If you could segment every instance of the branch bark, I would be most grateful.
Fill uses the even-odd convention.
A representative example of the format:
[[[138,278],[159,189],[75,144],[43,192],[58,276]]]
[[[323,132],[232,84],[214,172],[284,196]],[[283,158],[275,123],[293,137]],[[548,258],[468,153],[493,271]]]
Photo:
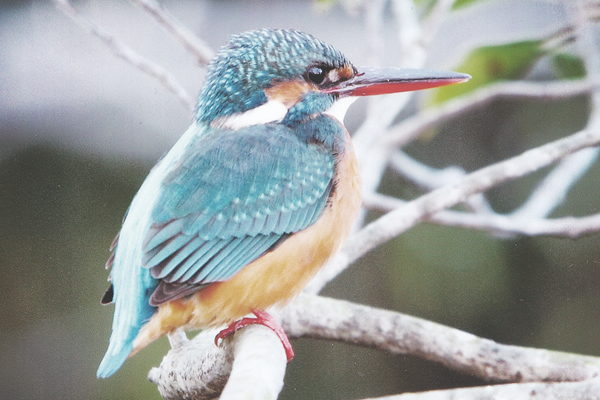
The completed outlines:
[[[281,311],[280,317],[288,335],[294,338],[303,337],[336,340],[366,347],[371,347],[397,354],[411,355],[441,364],[453,370],[476,376],[490,382],[547,382],[582,381],[600,376],[600,358],[591,357],[541,349],[527,348],[500,344],[488,339],[481,338],[466,332],[429,321],[396,312],[378,309],[345,301],[303,294]]]
[[[456,399],[469,400],[507,399],[514,400],[537,400],[541,399],[550,400],[596,400],[600,399],[600,380],[596,379],[591,379],[579,382],[534,383],[498,385],[423,392],[421,393],[408,393],[397,395],[368,399],[364,400],[454,400]]]
[[[223,400],[238,399],[256,399],[275,400],[282,388],[287,361],[284,349],[277,335],[267,327],[260,325],[251,325],[237,332],[231,337],[226,338],[218,348],[215,344],[214,339],[219,330],[204,330],[192,340],[181,340],[177,341],[158,367],[151,370],[148,376],[149,380],[157,385],[161,396],[167,400],[185,399],[190,400],[206,400],[219,398]]]

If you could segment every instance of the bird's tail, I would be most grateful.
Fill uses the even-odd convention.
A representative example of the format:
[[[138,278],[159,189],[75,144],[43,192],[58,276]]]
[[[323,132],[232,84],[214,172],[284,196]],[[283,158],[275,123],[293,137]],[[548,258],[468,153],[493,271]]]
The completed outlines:
[[[112,334],[111,335],[108,348],[98,368],[97,373],[97,378],[106,378],[114,374],[123,364],[133,350],[133,344],[143,324],[151,317],[156,308],[149,306],[147,299],[145,306],[141,304],[144,308],[143,312],[136,312],[135,318],[128,318],[123,316],[118,303],[115,311]]]
[[[97,378],[106,378],[114,374],[121,366],[125,361],[131,352],[135,335],[133,338],[127,337],[124,339],[116,338],[117,332],[113,331],[107,351],[104,356],[97,371]]]
[[[149,297],[157,283],[152,279],[148,270],[140,267],[137,271],[140,275],[123,280],[115,274],[117,270],[113,269],[112,280],[114,287],[114,298],[115,308],[112,331],[107,351],[97,371],[97,378],[106,378],[112,375],[120,368],[132,351],[134,342],[141,328],[150,318],[154,313],[156,308],[149,305]]]

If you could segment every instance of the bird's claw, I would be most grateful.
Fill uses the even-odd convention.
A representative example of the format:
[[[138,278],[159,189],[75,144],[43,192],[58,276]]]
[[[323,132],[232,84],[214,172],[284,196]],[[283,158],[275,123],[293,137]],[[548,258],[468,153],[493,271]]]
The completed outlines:
[[[294,350],[284,330],[272,316],[266,312],[261,310],[252,311],[256,318],[252,318],[246,317],[234,322],[224,329],[219,332],[215,337],[215,344],[218,348],[222,344],[223,340],[228,336],[249,325],[258,324],[263,325],[271,329],[279,338],[285,350],[287,361],[290,362],[294,356]]]

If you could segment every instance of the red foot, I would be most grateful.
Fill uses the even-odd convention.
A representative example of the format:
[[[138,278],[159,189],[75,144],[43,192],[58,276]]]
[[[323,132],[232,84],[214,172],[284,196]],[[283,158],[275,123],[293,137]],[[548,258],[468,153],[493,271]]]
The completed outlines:
[[[244,318],[234,322],[228,327],[217,334],[215,338],[215,344],[219,347],[219,340],[222,340],[246,326],[254,324],[261,324],[271,329],[279,338],[284,348],[288,363],[294,358],[294,351],[288,337],[283,329],[275,319],[265,311],[260,310],[256,310],[252,312],[257,318]]]

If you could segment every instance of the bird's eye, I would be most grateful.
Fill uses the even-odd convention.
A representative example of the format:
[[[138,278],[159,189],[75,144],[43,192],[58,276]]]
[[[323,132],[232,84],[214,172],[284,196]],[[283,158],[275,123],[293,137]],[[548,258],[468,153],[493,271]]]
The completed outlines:
[[[326,75],[326,71],[325,71],[320,67],[312,66],[314,67],[309,68],[307,72],[307,76],[309,80],[315,84],[319,85],[323,83],[325,81]]]

